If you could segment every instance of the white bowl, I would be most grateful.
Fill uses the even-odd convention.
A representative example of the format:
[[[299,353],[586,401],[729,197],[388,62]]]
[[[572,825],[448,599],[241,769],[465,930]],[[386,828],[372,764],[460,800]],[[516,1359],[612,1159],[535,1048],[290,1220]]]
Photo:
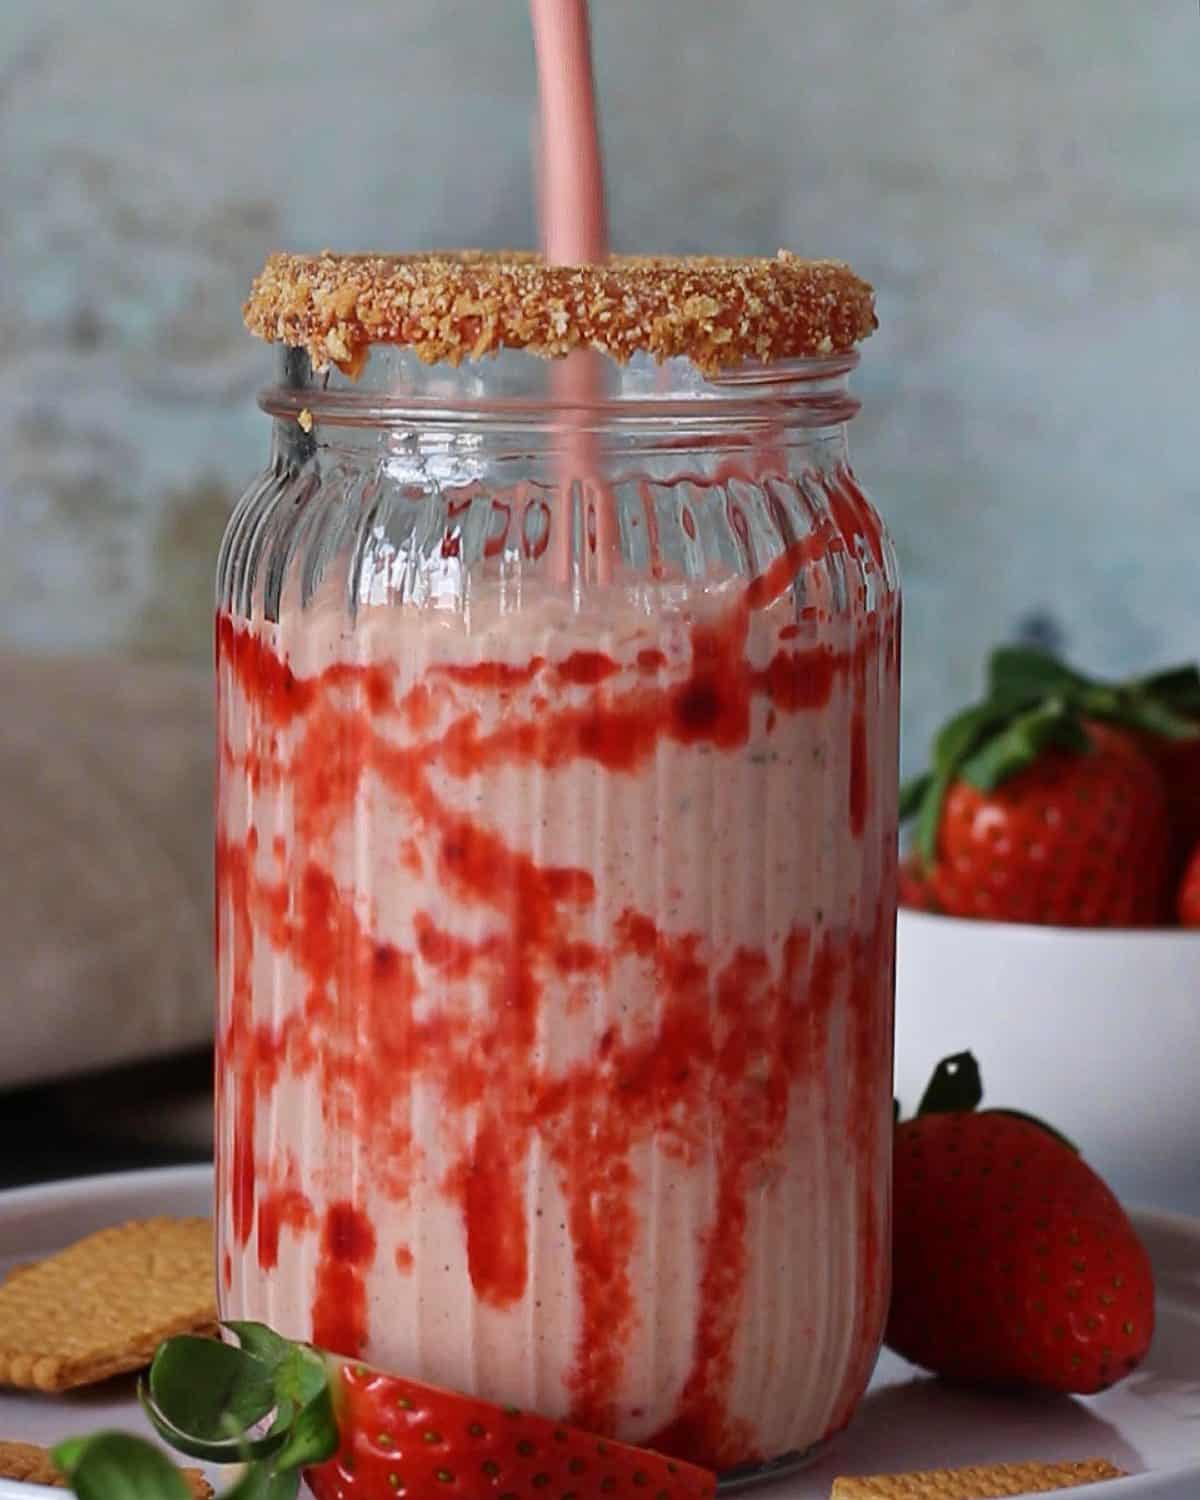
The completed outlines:
[[[904,1116],[915,1110],[933,1068],[943,1056],[972,1050],[984,1076],[984,1104],[1016,1108],[1043,1117],[1072,1139],[1114,1190],[1129,1200],[1200,1211],[1200,932],[1176,930],[1081,930],[979,921],[901,911],[898,923],[896,1046],[896,1088]]]

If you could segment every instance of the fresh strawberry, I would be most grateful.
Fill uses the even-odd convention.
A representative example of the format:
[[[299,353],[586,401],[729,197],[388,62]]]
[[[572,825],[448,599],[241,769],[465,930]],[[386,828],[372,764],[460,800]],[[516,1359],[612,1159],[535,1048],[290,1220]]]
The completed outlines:
[[[898,901],[901,906],[909,909],[928,912],[938,912],[940,908],[921,862],[914,856],[901,861],[898,874]]]
[[[698,1500],[715,1494],[715,1476],[681,1461],[588,1434],[551,1421],[355,1365],[342,1369],[337,1405],[341,1446],[336,1457],[306,1475],[317,1500],[380,1500],[403,1489],[412,1500],[443,1495],[469,1500],[482,1495],[533,1497],[544,1495],[550,1500],[579,1494],[659,1500]]]
[[[1200,928],[1200,841],[1198,841],[1186,865],[1177,896],[1177,913],[1180,923],[1186,928]]]
[[[216,1463],[250,1461],[254,1481],[225,1499],[294,1500],[302,1471],[317,1500],[381,1500],[398,1493],[410,1500],[572,1500],[581,1495],[590,1500],[713,1500],[716,1475],[692,1464],[594,1435],[557,1422],[346,1361],[307,1345],[288,1342],[260,1323],[234,1322],[223,1325],[238,1344],[185,1335],[167,1340],[156,1353],[141,1400],[159,1434],[181,1452]],[[86,1439],[62,1450],[63,1466],[73,1476],[89,1461]],[[123,1466],[153,1465],[153,1455],[124,1454]],[[94,1465],[100,1468],[112,1455],[99,1448]]]
[[[1200,719],[1196,719],[1196,738],[1185,740],[1168,739],[1160,736],[1142,735],[1141,744],[1154,761],[1164,782],[1171,833],[1173,871],[1179,872],[1186,863],[1192,850],[1200,844]]]
[[[1129,729],[1156,765],[1165,785],[1172,849],[1172,879],[1177,879],[1192,848],[1200,841],[1200,666],[1190,664],[1113,683],[1087,677],[1045,652],[1025,647],[1002,647],[993,653],[989,665],[989,693],[1012,702],[1035,703],[1055,694],[1081,714]]]
[[[961,779],[950,786],[945,798],[929,884],[942,909],[954,915],[1057,925],[1101,927],[1154,925],[1165,917],[1168,870],[1168,832],[1164,793],[1156,769],[1127,735],[1103,725],[1088,724],[1086,750],[1053,747],[1042,750],[1028,766],[986,792]]]
[[[987,696],[949,721],[934,740],[931,771],[903,789],[902,816],[917,818],[913,852],[936,905],[949,915],[1068,926],[1146,926],[1168,921],[1171,866],[1167,799],[1162,777],[1141,743],[1152,724],[1161,738],[1192,734],[1182,718],[1147,690],[1092,684],[1040,653],[1012,647],[993,654]]]
[[[1150,1262],[1129,1220],[1110,1190],[1062,1137],[1027,1116],[1000,1110],[973,1112],[982,1095],[977,1065],[968,1053],[942,1063],[916,1117],[897,1126],[895,1145],[893,1293],[885,1341],[896,1353],[928,1370],[958,1381],[1001,1387],[1028,1386],[1087,1394],[1108,1388],[1135,1368],[1148,1350],[1154,1327],[1154,1288]]]

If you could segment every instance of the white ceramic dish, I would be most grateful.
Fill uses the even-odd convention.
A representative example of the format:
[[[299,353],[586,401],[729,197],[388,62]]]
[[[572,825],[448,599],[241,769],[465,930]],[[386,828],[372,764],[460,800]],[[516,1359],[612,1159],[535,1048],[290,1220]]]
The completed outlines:
[[[1137,1218],[1154,1258],[1159,1280],[1159,1329],[1147,1364],[1122,1386],[1093,1399],[1048,1401],[976,1395],[948,1389],[885,1352],[858,1417],[841,1440],[811,1468],[755,1492],[768,1500],[826,1500],[834,1476],[1008,1460],[1107,1457],[1135,1476],[1088,1489],[1088,1500],[1196,1500],[1200,1485],[1200,1220],[1146,1213]],[[48,1251],[104,1225],[139,1215],[209,1213],[213,1185],[208,1168],[189,1167],[68,1182],[0,1194],[0,1267]],[[129,1381],[114,1381],[87,1393],[55,1398],[0,1390],[0,1438],[51,1444],[69,1435],[112,1425],[148,1432]],[[31,1500],[60,1492],[0,1480],[0,1500]]]
[[[914,1109],[936,1062],[945,1055],[970,1048],[984,1072],[985,1101],[1038,1113],[1066,1133],[1113,1187],[1129,1201],[1160,1202],[1200,1214],[1200,932],[1075,930],[966,920],[902,911],[898,923],[896,1053],[896,1092],[906,1113]]]

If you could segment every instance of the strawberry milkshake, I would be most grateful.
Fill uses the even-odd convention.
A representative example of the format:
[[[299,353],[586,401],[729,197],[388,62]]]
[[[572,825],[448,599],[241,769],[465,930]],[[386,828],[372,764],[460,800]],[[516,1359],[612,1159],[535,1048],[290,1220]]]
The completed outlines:
[[[766,365],[846,352],[874,324],[869,291],[842,267],[779,263],[609,262],[585,0],[531,0],[541,99],[540,165],[544,258],[272,258],[247,307],[253,329],[298,351],[268,407],[281,419],[273,467],[233,520],[223,556],[217,635],[220,703],[218,1164],[223,1308],[348,1355],[726,1468],[804,1450],[845,1421],[866,1380],[881,1330],[886,1276],[897,633],[894,573],[886,541],[833,436],[839,371],[800,367],[761,383]],[[366,378],[353,397],[313,377],[328,367]],[[747,389],[697,380],[743,365]],[[645,378],[647,355],[688,371]],[[435,375],[391,359],[386,349],[412,351]],[[493,380],[471,362],[507,351]],[[791,426],[822,428],[822,439],[797,445]]]
[[[845,442],[851,345],[873,327],[869,288],[834,263],[618,261],[583,272],[524,258],[274,257],[246,311],[254,330],[285,343],[283,383],[263,396],[277,423],[272,465],[234,513],[222,552],[218,619],[218,1209],[221,1311],[411,1376],[531,1409],[722,1469],[803,1453],[847,1422],[872,1370],[885,1312],[888,1273],[899,604],[891,544],[851,472]],[[587,474],[571,477],[581,443],[555,410],[554,354],[593,349],[606,382],[587,423]],[[615,520],[604,568],[593,510],[601,493]]]

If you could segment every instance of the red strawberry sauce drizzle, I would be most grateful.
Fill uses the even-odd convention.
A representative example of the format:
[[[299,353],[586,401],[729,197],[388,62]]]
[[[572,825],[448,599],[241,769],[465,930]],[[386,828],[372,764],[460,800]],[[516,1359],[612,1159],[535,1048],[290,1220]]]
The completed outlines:
[[[376,1232],[363,1212],[347,1202],[341,1201],[329,1205],[321,1229],[320,1253],[312,1313],[313,1341],[320,1347],[353,1357],[363,1353],[367,1340],[366,1296],[363,1273],[373,1262],[376,1251]]]
[[[222,745],[222,775],[287,786],[292,797],[295,863],[265,879],[252,827],[245,841],[218,839],[217,890],[233,984],[218,1049],[233,1121],[225,1127],[232,1236],[245,1247],[257,1222],[257,1259],[264,1274],[279,1265],[281,1235],[320,1235],[311,1327],[314,1342],[352,1358],[368,1349],[365,1277],[380,1247],[361,1205],[337,1200],[319,1217],[298,1186],[272,1187],[272,1164],[255,1160],[256,1114],[283,1072],[312,1079],[328,1131],[354,1136],[379,1188],[399,1203],[413,1190],[414,1142],[389,1105],[416,1074],[438,1078],[447,1111],[472,1112],[476,1125],[440,1187],[461,1204],[472,1288],[482,1301],[502,1309],[522,1299],[529,1271],[522,1183],[535,1134],[560,1172],[582,1309],[569,1420],[594,1431],[612,1431],[624,1350],[637,1313],[628,1267],[639,1223],[630,1150],[647,1140],[692,1161],[715,1132],[717,1200],[704,1251],[693,1361],[674,1419],[649,1445],[720,1467],[762,1456],[725,1410],[740,1292],[747,1270],[747,1212],[753,1178],[779,1154],[793,1086],[821,1062],[839,975],[850,987],[851,1118],[858,1123],[857,1151],[873,1158],[887,1132],[875,1129],[889,1074],[891,914],[882,901],[859,932],[796,926],[784,935],[781,965],[759,950],[739,949],[718,973],[709,972],[700,933],[664,934],[646,914],[627,909],[602,945],[573,935],[597,895],[586,868],[543,866],[440,798],[429,771],[460,778],[511,765],[551,768],[591,760],[615,776],[639,769],[663,741],[733,751],[747,743],[755,698],[782,715],[821,710],[842,675],[855,692],[846,826],[858,838],[870,822],[865,700],[868,669],[894,678],[897,662],[895,609],[862,615],[855,649],[791,646],[792,630],[761,670],[744,659],[750,611],[778,599],[816,554],[809,541],[787,549],[722,620],[692,626],[690,671],[669,682],[662,652],[641,652],[634,688],[604,686],[622,669],[602,652],[576,652],[558,664],[483,662],[432,669],[472,695],[508,694],[539,679],[562,697],[529,718],[507,714],[484,734],[468,708],[435,738],[418,739],[434,718],[424,683],[397,702],[387,667],[339,663],[299,679],[265,642],[224,615],[217,617],[218,674],[240,692],[254,729],[249,753]],[[483,909],[500,917],[502,933],[471,942],[439,927],[437,910],[417,913],[415,955],[372,937],[355,902],[321,866],[320,852],[368,774],[381,779],[423,838],[407,841],[406,864],[432,859],[441,909]],[[580,976],[601,984],[616,960],[634,958],[649,969],[662,1006],[656,1035],[627,1042],[613,1028],[566,1074],[544,1075],[533,1058],[545,986]],[[868,1376],[884,1311],[886,1231],[869,1192],[861,1204],[865,1276],[855,1348],[833,1426],[843,1425]],[[274,1026],[254,1022],[250,995],[255,943],[263,935],[304,981]],[[470,978],[489,987],[492,1002],[485,1023],[454,1007],[421,1008],[421,969],[443,986]],[[834,524],[882,562],[878,526],[851,480],[833,499]],[[386,715],[401,715],[415,739],[398,746],[377,728]],[[286,761],[277,754],[280,730],[301,734]]]

